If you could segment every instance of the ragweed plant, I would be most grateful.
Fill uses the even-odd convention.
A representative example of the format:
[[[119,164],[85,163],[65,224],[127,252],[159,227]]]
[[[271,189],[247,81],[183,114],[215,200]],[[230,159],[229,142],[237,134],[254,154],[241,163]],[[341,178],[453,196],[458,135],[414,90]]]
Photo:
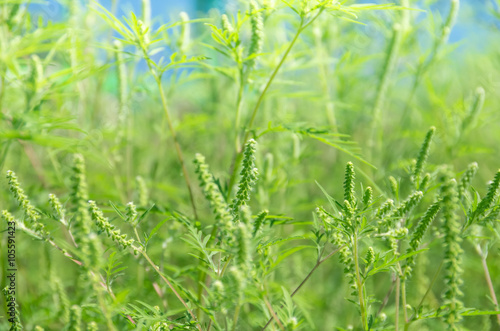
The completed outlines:
[[[159,3],[143,0],[135,13],[123,1],[59,2],[50,5],[20,0],[0,2],[0,167],[7,178],[0,179],[2,249],[16,240],[16,323],[8,323],[10,295],[1,299],[0,329],[36,330],[332,330],[493,329],[500,325],[498,261],[499,222],[498,121],[498,9],[492,2],[476,3],[401,0],[368,5],[365,1],[279,0],[230,1],[208,12],[157,10]],[[12,255],[0,255],[0,288],[11,286],[6,275]],[[198,176],[199,188],[189,179]]]

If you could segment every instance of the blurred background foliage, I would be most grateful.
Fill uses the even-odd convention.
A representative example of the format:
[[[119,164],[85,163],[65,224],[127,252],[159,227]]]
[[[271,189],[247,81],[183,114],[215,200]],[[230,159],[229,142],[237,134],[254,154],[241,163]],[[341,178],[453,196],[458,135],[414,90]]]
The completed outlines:
[[[498,1],[462,1],[458,17],[446,43],[439,45],[450,6],[449,0],[407,1],[412,11],[374,11],[362,13],[355,22],[324,15],[302,34],[264,100],[254,126],[255,136],[269,127],[277,129],[259,137],[257,164],[261,174],[252,203],[254,211],[267,209],[273,214],[292,218],[275,226],[277,233],[302,234],[310,232],[311,212],[326,199],[314,181],[319,182],[333,197],[341,197],[344,166],[347,161],[354,161],[362,183],[374,186],[377,198],[390,197],[388,175],[398,178],[404,191],[409,167],[429,126],[438,128],[430,157],[430,170],[445,162],[453,165],[457,173],[476,160],[480,166],[474,183],[481,195],[499,166],[500,144],[500,9]],[[78,152],[86,158],[91,199],[112,209],[109,200],[120,206],[138,198],[137,175],[143,179],[159,212],[146,225],[150,230],[165,217],[162,211],[177,210],[191,216],[189,198],[164,116],[159,95],[144,61],[136,58],[126,46],[125,106],[120,103],[119,82],[113,46],[115,34],[86,2],[72,1],[46,2],[12,1],[0,4],[1,15],[0,48],[0,170],[15,169],[34,205],[48,209],[47,196],[50,191],[67,201],[71,154]],[[247,10],[247,1],[152,1],[152,26],[179,20],[179,11],[186,11],[192,19],[203,18],[190,24],[190,38],[184,40],[179,26],[161,35],[165,46],[155,56],[155,60],[175,52],[208,58],[188,67],[173,69],[163,76],[163,85],[191,178],[196,183],[192,161],[196,152],[204,154],[222,188],[226,192],[235,149],[235,109],[238,87],[234,79],[234,63],[206,45],[214,45],[207,22],[220,26],[220,12],[235,14],[237,9]],[[321,267],[305,291],[296,297],[310,329],[329,330],[338,325],[348,325],[358,314],[344,299],[348,289],[337,261]],[[39,255],[42,244],[19,238],[19,298],[29,326],[44,322],[44,302],[51,294],[50,288],[39,288],[40,281],[51,276],[34,272],[44,264],[65,263],[49,249]],[[265,44],[243,96],[242,117],[247,118],[267,77],[285,50],[297,19],[277,1],[280,10],[265,12]],[[188,265],[180,236],[182,229],[172,220],[154,237],[151,250],[165,268],[179,275],[189,272],[182,267]],[[290,289],[298,283],[314,261],[314,250],[292,254],[275,275],[278,293],[283,279]],[[466,260],[465,284],[464,293],[488,293],[481,274],[474,273],[481,261]],[[131,10],[141,15],[140,1],[101,1],[103,5],[118,16],[129,17]],[[122,284],[138,281],[124,296],[145,297],[152,292],[147,276],[128,274]],[[208,205],[197,188],[194,196],[202,224],[213,222]],[[1,177],[0,206],[3,210],[16,208]],[[418,262],[424,279],[432,274],[433,255]],[[486,317],[470,317],[464,324],[473,330],[487,322]],[[71,286],[76,266],[61,270],[59,277]],[[500,289],[500,265],[492,263],[490,272]],[[384,280],[372,290],[382,298],[390,283]],[[489,301],[467,302],[468,306],[488,309]],[[418,330],[436,329],[435,324],[421,322]],[[435,286],[433,296],[440,297],[440,288]],[[242,38],[249,39],[247,25]],[[498,249],[489,254],[498,259]],[[347,153],[330,145],[341,146]]]

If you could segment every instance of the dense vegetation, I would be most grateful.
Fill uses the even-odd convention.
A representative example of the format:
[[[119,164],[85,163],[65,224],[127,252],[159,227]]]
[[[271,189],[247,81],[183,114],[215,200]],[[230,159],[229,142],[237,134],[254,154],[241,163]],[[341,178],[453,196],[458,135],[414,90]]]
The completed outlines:
[[[0,171],[0,204],[2,223],[0,284],[4,291],[0,323],[2,330],[201,330],[500,330],[500,313],[495,293],[500,287],[499,241],[500,65],[500,3],[492,1],[466,6],[458,1],[399,1],[395,4],[361,4],[354,1],[285,0],[231,1],[226,13],[211,11],[205,18],[191,19],[184,13],[165,23],[151,17],[150,0],[143,0],[141,13],[121,12],[118,0],[108,9],[95,2],[65,1],[67,12],[60,18],[32,15],[28,1],[13,0],[0,2]],[[481,29],[484,43],[449,42],[457,17]],[[7,250],[15,234],[16,262],[15,317],[11,318]],[[468,15],[480,7],[483,16]]]

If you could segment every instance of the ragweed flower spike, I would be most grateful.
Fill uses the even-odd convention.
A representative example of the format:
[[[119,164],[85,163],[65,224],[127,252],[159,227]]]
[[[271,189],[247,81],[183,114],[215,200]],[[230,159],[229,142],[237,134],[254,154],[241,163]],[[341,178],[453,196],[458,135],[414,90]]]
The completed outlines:
[[[391,215],[391,217],[402,217],[406,215],[408,213],[415,207],[416,207],[423,197],[423,193],[420,191],[416,191],[409,196]]]
[[[77,331],[81,331],[82,317],[82,312],[80,307],[76,305],[73,305],[70,310],[70,320],[68,324],[68,330]]]
[[[415,187],[420,188],[420,178],[422,173],[429,154],[431,140],[434,135],[435,131],[435,127],[431,127],[427,133],[418,155],[414,169],[412,174],[411,179],[415,186]]]
[[[462,132],[469,128],[473,128],[479,116],[484,105],[485,95],[485,91],[483,87],[478,87],[475,92],[474,101],[466,117],[462,122]]]
[[[375,258],[375,253],[372,247],[369,247],[367,253],[366,258],[365,256],[366,263],[367,268],[369,266],[374,262]]]
[[[70,316],[70,302],[67,296],[60,279],[55,275],[51,273],[51,289],[55,294],[57,298],[58,308],[61,318],[63,322],[68,323]]]
[[[456,215],[456,209],[460,204],[458,200],[457,184],[455,180],[446,174],[442,180],[443,184],[441,189],[443,222],[444,242],[444,267],[446,271],[445,278],[445,284],[444,303],[448,308],[444,315],[444,319],[450,330],[458,330],[457,324],[462,318],[459,312],[463,305],[462,301],[459,299],[463,294],[460,289],[463,282],[461,276],[463,271],[461,266],[463,251],[461,247],[462,238],[461,237],[461,227]]]
[[[105,218],[101,210],[96,205],[95,201],[89,200],[89,207],[92,217],[96,224],[99,229],[107,234],[111,239],[124,248],[126,248],[130,246],[134,243],[134,239],[126,240],[127,235],[125,234],[121,235],[120,230],[116,230],[114,226],[110,224],[108,218]]]
[[[137,188],[138,190],[139,206],[143,207],[147,206],[147,205],[149,201],[149,194],[147,186],[144,180],[141,176],[137,176],[136,179]]]
[[[412,235],[408,248],[406,252],[408,254],[417,251],[419,247],[423,237],[430,225],[439,211],[441,207],[441,201],[436,201],[428,208],[424,215],[421,219]],[[406,278],[410,276],[412,271],[412,267],[415,262],[415,256],[411,255],[406,261],[405,271],[403,276]]]
[[[62,223],[63,225],[67,226],[66,215],[66,211],[56,195],[52,194],[49,194],[49,203],[53,210],[56,216],[58,221]]]
[[[15,218],[6,210],[2,210],[1,215],[2,219],[7,223],[9,224],[11,223],[15,223]]]
[[[195,171],[198,175],[200,181],[200,185],[206,198],[209,202],[214,214],[217,221],[224,224],[225,223],[231,222],[232,218],[229,212],[228,207],[220,191],[213,178],[213,176],[210,172],[209,167],[206,163],[204,156],[200,154],[196,154],[194,162],[196,167]]]
[[[31,223],[37,223],[40,217],[36,211],[34,206],[30,202],[27,196],[24,191],[21,187],[16,175],[12,170],[7,170],[7,177],[8,181],[10,190],[13,194],[15,199],[17,200],[19,205],[23,211],[25,215]]]
[[[500,187],[500,170],[498,170],[493,180],[490,184],[486,196],[482,199],[470,218],[468,222],[469,225],[479,218],[486,214],[487,212],[494,203],[495,199],[497,198]]]
[[[18,331],[23,330],[23,326],[21,322],[20,316],[20,312],[18,308],[19,307],[14,297],[10,294],[9,293],[9,287],[5,287],[2,291],[2,292],[5,297],[5,303],[15,302],[14,311],[13,310],[14,316],[10,315],[9,316],[9,321],[12,321],[11,325],[9,330],[16,331]]]
[[[376,218],[380,218],[384,217],[387,213],[389,213],[394,206],[394,202],[392,199],[388,199],[378,210],[376,214]]]
[[[428,188],[428,186],[430,183],[431,179],[431,175],[428,173],[426,173],[424,177],[423,177],[421,182],[419,186],[419,190],[424,191]]]
[[[221,24],[225,32],[227,32],[230,36],[235,31],[227,15],[226,14],[222,14],[221,17]]]
[[[258,176],[258,171],[255,165],[256,142],[254,139],[250,139],[246,145],[243,153],[244,155],[242,165],[242,169],[240,175],[241,176],[237,191],[236,196],[233,200],[231,206],[231,211],[234,216],[236,216],[240,210],[241,206],[245,205],[249,202],[250,198],[250,194],[257,180]]]
[[[72,181],[71,188],[71,201],[73,206],[73,210],[75,214],[75,218],[73,222],[76,228],[80,230],[81,229],[84,235],[90,234],[90,220],[87,208],[88,195],[88,191],[86,179],[84,159],[82,155],[76,154],[73,161],[73,174],[71,180]]]
[[[373,191],[371,187],[367,187],[363,196],[363,204],[364,208],[368,207],[371,204],[373,196]]]
[[[459,196],[459,198],[462,198],[469,187],[471,183],[473,178],[477,172],[478,168],[478,164],[476,162],[472,162],[474,163],[469,164],[466,171],[465,171],[460,180],[458,188]]]
[[[129,222],[130,223],[135,227],[137,224],[137,219],[138,213],[135,205],[133,202],[129,202],[128,204],[127,202],[125,215],[126,217],[125,222]]]
[[[9,185],[10,190],[13,194],[19,205],[23,211],[26,217],[29,221],[30,225],[35,231],[38,235],[45,236],[49,234],[44,230],[44,225],[38,221],[41,219],[39,214],[31,203],[21,187],[16,175],[13,171],[9,170],[7,172],[7,177]]]
[[[262,52],[264,33],[263,18],[259,8],[256,2],[252,0],[250,3],[251,17],[250,16],[251,32],[251,38],[248,55],[249,57],[258,54]],[[253,67],[255,64],[255,60],[253,57],[248,63],[249,67]]]
[[[189,17],[187,13],[182,11],[179,15],[182,23],[180,27],[180,34],[179,38],[178,43],[179,50],[183,53],[185,53],[188,49],[190,42],[190,33]]]
[[[423,197],[423,193],[420,191],[416,191],[411,194],[407,199],[400,204],[400,206],[390,213],[387,217],[382,219],[377,222],[379,227],[377,231],[382,232],[390,228],[390,224],[397,218],[402,218],[408,213],[415,207],[416,207]],[[377,214],[381,212],[381,208]]]
[[[75,238],[76,243],[80,248],[83,254],[84,259],[90,258],[92,265],[96,265],[100,263],[101,256],[99,243],[97,241],[95,235],[92,235],[91,230],[91,219],[89,213],[87,204],[88,198],[88,191],[84,159],[81,154],[74,154],[71,182],[71,187],[70,200],[74,214],[71,224],[72,232]]]
[[[344,187],[344,200],[345,200],[350,204],[351,208],[355,209],[356,202],[355,191],[355,185],[354,181],[355,177],[354,167],[352,162],[348,162],[346,166],[345,176]]]
[[[253,233],[252,235],[255,237],[259,232],[266,217],[269,213],[269,211],[267,210],[262,210],[257,216],[254,222]]]
[[[235,263],[247,273],[250,271],[251,265],[252,256],[251,245],[251,236],[249,228],[249,224],[245,222],[240,222],[237,224],[236,235],[236,242]],[[249,208],[245,206],[242,209],[241,214],[247,214],[247,216],[241,216],[244,217],[251,217]]]
[[[398,199],[399,193],[399,184],[397,180],[393,176],[389,176],[389,181],[391,192],[396,199]]]

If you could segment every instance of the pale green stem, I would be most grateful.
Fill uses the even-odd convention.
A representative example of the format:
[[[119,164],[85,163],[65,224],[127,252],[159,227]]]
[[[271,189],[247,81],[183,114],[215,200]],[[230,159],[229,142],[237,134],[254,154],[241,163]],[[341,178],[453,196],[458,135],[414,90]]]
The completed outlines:
[[[441,261],[441,262],[426,292],[422,298],[419,304],[414,310],[418,312],[428,294],[431,292],[433,286],[437,279],[443,265],[444,261]],[[409,327],[411,323],[412,323],[416,316],[414,313],[409,319],[407,323],[405,323],[405,331],[408,330]]]
[[[240,304],[238,300],[238,303],[237,303],[233,317],[233,326],[232,330],[235,331],[236,331],[237,323],[239,316],[240,308]]]
[[[399,329],[399,316],[400,296],[400,290],[401,280],[399,276],[400,275],[396,275],[397,278],[396,283],[395,303],[395,331],[398,331]]]
[[[361,280],[360,270],[359,266],[358,247],[358,243],[357,232],[355,232],[353,239],[353,255],[355,264],[356,282],[359,302],[360,308],[361,318],[363,326],[362,329],[365,330],[367,329],[367,325],[366,310],[365,304],[363,296],[363,284]]]
[[[166,100],[161,81],[161,78],[156,76],[156,80],[160,94],[162,104],[167,121],[174,143],[177,154],[183,173],[187,188],[188,188],[191,203],[195,219],[198,219],[196,208],[194,200],[194,197],[191,185],[188,172],[186,168],[181,148],[177,138],[177,135],[175,129],[171,120],[167,105]]]
[[[201,327],[196,317],[191,310],[187,304],[177,291],[175,289],[173,285],[161,272],[156,264],[155,265],[146,252],[141,249],[133,247],[135,248],[132,249],[139,251],[143,256],[149,263],[157,273],[169,287],[173,292],[178,299],[183,305],[186,309],[195,322],[199,331],[202,331]]]
[[[3,114],[3,101],[5,93],[6,74],[6,70],[1,70],[1,78],[0,97],[0,114]]]
[[[402,37],[401,24],[395,23],[393,29],[393,36],[387,54],[377,90],[376,99],[374,105],[371,132],[368,143],[368,151],[373,155],[377,155],[376,150],[380,148],[382,137],[382,133],[383,131],[381,127],[383,114],[382,110],[385,101],[388,88],[392,75],[396,61],[400,46]]]
[[[490,291],[490,296],[494,304],[496,312],[497,311],[499,311],[499,306],[498,302],[493,285],[489,271],[486,259],[487,258],[486,254],[483,254],[481,247],[478,245],[476,245],[476,250],[477,252],[480,256],[485,276],[489,291]],[[497,316],[496,314],[498,326],[499,325],[500,327],[500,314],[499,314]]]
[[[401,280],[401,292],[403,308],[404,318],[405,324],[408,320],[406,304],[406,279],[403,277]]]
[[[460,0],[451,0],[450,12],[445,23],[442,28],[440,37],[436,40],[434,44],[430,54],[425,60],[420,62],[417,70],[412,88],[406,102],[405,107],[403,113],[402,122],[404,122],[409,114],[409,107],[412,100],[422,78],[427,71],[432,65],[438,54],[440,50],[444,45],[447,41],[452,28],[455,23],[456,18],[458,14]]]
[[[240,70],[240,80],[239,84],[237,100],[236,109],[235,123],[236,139],[235,144],[236,148],[236,152],[239,153],[241,144],[240,139],[240,134],[239,134],[241,118],[241,112],[243,96],[243,92],[245,84],[244,83],[244,75],[241,69]]]
[[[196,207],[195,205],[193,192],[190,181],[188,172],[186,168],[182,151],[179,143],[177,137],[176,131],[171,119],[171,118],[167,104],[166,97],[162,85],[161,76],[157,74],[153,67],[151,65],[151,60],[141,39],[139,39],[139,45],[143,53],[143,56],[147,63],[149,69],[151,73],[155,79],[159,91],[163,109],[167,122],[174,144],[178,158],[180,164],[182,169],[186,185],[187,186],[194,215],[195,219],[198,219]]]
[[[279,319],[277,315],[273,309],[272,306],[266,298],[264,298],[264,301],[270,312],[272,316],[271,321],[274,319],[277,323],[280,329],[284,331],[285,331],[285,329],[283,325]]]
[[[318,50],[317,54],[318,62],[320,63],[319,68],[320,77],[323,93],[326,103],[326,112],[329,123],[332,128],[334,133],[338,133],[338,130],[336,118],[334,104],[331,99],[330,90],[330,86],[328,78],[329,74],[328,67],[326,63],[326,59],[328,59],[328,54],[321,42],[321,40],[317,40],[320,38],[316,38],[316,42],[315,45]]]
[[[318,18],[325,8],[321,8],[318,12],[310,21],[304,24],[304,19],[302,16],[299,27],[297,31],[289,45],[278,64],[269,78],[264,88],[259,96],[251,114],[251,116],[245,128],[246,132],[243,139],[241,143],[243,144],[240,149],[236,156],[229,182],[228,189],[227,197],[229,197],[236,180],[238,169],[243,156],[242,152],[244,148],[244,145],[249,138],[251,133],[256,116],[261,105],[268,90],[286,59],[301,33],[313,22]]]
[[[321,255],[318,259],[315,265],[308,274],[302,281],[299,285],[293,292],[290,297],[292,297],[296,294],[307,281],[319,266],[324,262],[334,255],[341,249],[345,247],[346,246],[341,246],[326,256],[325,258],[321,259]],[[262,331],[263,331],[269,326],[273,319],[274,318],[270,318],[266,324],[262,329]],[[282,305],[281,308],[283,307]]]

